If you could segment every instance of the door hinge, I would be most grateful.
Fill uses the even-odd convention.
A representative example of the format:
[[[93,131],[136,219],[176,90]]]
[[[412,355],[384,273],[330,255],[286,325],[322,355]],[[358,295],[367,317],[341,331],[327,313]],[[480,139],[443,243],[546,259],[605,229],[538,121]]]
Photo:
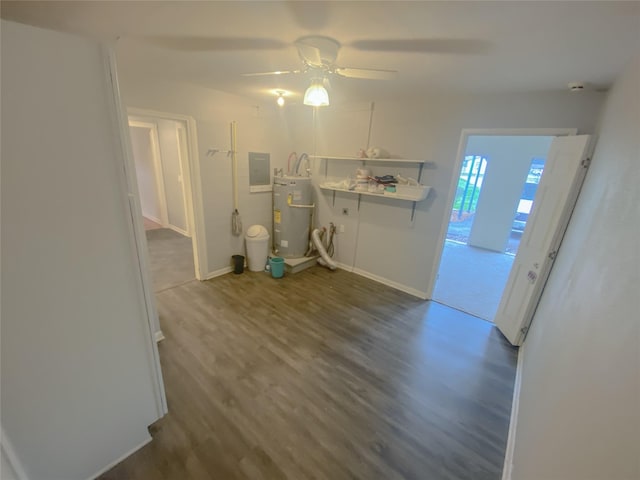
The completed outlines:
[[[555,260],[557,256],[558,251],[557,250],[553,250],[548,254],[548,258],[551,260]]]
[[[589,167],[591,162],[591,158],[589,156],[581,161],[581,165],[583,168],[587,168]]]
[[[525,326],[520,329],[520,332],[522,336],[522,341],[525,338],[528,332],[529,328],[529,326]]]

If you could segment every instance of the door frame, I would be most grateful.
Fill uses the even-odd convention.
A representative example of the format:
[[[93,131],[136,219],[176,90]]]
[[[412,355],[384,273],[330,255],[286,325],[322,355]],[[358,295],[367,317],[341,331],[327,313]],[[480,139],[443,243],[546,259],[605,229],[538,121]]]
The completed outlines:
[[[146,122],[129,118],[128,123],[129,127],[144,128],[148,129],[152,152],[154,171],[154,179],[156,187],[156,198],[160,212],[160,218],[150,218],[165,227],[168,225],[168,209],[166,201],[166,194],[164,184],[164,173],[161,159],[161,155],[159,145],[159,136],[157,124],[150,122]],[[134,168],[135,166],[135,158],[134,160]]]
[[[119,147],[119,157],[115,160],[121,163],[119,182],[128,207],[123,214],[127,215],[130,235],[130,240],[133,260],[137,262],[140,291],[140,299],[141,309],[144,313],[145,329],[147,333],[147,354],[153,373],[152,381],[155,393],[154,402],[158,419],[168,413],[168,407],[157,342],[163,338],[159,325],[158,316],[150,274],[149,261],[135,171],[135,166],[129,134],[128,118],[123,106],[118,79],[116,54],[113,45],[103,45],[103,51],[105,62],[105,84],[112,101],[111,108],[111,115],[114,141]]]
[[[430,275],[426,291],[428,300],[432,298],[443,254],[451,213],[455,199],[457,184],[459,177],[469,136],[477,135],[490,136],[568,136],[577,135],[579,129],[575,128],[500,128],[485,129],[480,128],[476,129],[462,129],[455,161],[453,167],[447,200],[446,207],[441,226],[437,244],[437,257]]]
[[[193,230],[193,215],[192,194],[190,180],[191,176],[190,174],[187,132],[186,125],[181,122],[176,122],[176,137],[178,149],[178,153],[180,177],[180,182],[182,186],[182,197],[183,207],[185,214],[185,225],[186,235],[191,237]],[[195,256],[194,263],[195,265]]]
[[[204,222],[202,188],[199,181],[200,175],[198,148],[196,128],[196,122],[193,117],[185,115],[133,107],[128,107],[127,111],[128,115],[140,117],[152,117],[180,122],[185,126],[185,136],[187,151],[180,153],[183,182],[183,188],[186,204],[187,230],[191,236],[194,257],[195,275],[197,280],[203,280],[203,273],[208,271]],[[183,159],[183,153],[186,153],[187,158]],[[129,161],[133,161],[132,157]]]

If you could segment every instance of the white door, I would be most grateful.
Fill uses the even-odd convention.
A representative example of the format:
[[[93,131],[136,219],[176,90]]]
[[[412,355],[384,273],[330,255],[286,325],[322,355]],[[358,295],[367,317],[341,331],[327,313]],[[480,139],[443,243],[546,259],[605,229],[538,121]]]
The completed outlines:
[[[523,233],[518,251],[494,321],[496,325],[509,341],[515,345],[520,345],[524,339],[560,244],[584,178],[588,164],[586,157],[589,147],[590,135],[558,137],[552,143],[534,201],[533,208]]]

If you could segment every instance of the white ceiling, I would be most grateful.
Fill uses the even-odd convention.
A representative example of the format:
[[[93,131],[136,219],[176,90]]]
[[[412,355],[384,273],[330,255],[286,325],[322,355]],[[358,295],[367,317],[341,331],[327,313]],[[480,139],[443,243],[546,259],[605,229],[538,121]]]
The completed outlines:
[[[242,77],[241,73],[296,69],[302,67],[293,41],[305,35],[318,34],[336,38],[342,45],[336,62],[342,66],[398,70],[397,78],[391,81],[332,78],[332,97],[367,100],[389,98],[425,91],[518,92],[562,90],[571,81],[587,82],[597,88],[607,88],[632,56],[640,52],[640,2],[586,1],[553,2],[413,1],[304,2],[300,1],[216,2],[112,2],[78,1],[12,2],[2,1],[1,17],[39,26],[87,35],[104,40],[118,38],[117,49],[120,69],[128,75],[146,75],[183,81],[262,100],[277,87],[301,95],[309,81],[304,75]],[[403,40],[402,46],[416,51],[371,51],[357,48],[361,40]]]

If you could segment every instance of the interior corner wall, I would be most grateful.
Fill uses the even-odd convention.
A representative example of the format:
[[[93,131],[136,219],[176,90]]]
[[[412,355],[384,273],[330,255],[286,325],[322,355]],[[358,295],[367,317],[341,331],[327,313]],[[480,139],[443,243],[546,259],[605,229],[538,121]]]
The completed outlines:
[[[345,267],[396,286],[423,298],[429,294],[429,282],[438,266],[441,230],[444,218],[448,218],[447,203],[453,176],[460,172],[453,172],[462,129],[521,128],[578,128],[580,133],[593,133],[605,95],[593,91],[579,97],[567,92],[551,93],[466,95],[432,94],[375,102],[371,132],[370,146],[379,146],[400,157],[426,160],[421,183],[434,187],[427,199],[417,203],[414,221],[411,223],[411,202],[363,196],[358,203],[358,195],[321,191],[316,184],[326,179],[333,180],[354,175],[360,163],[314,160],[313,168],[318,206],[316,218],[318,225],[326,225],[330,222],[345,226],[345,232],[338,234],[335,240],[337,261]],[[354,157],[359,149],[367,146],[369,127],[370,103],[354,103],[350,105],[339,105],[318,109],[315,121],[311,108],[287,110],[288,131],[296,148],[318,154]],[[418,167],[414,165],[371,164],[372,173],[378,175],[386,173],[417,177]],[[343,215],[343,208],[348,209],[349,215]]]
[[[182,174],[180,162],[180,157],[177,132],[178,125],[176,121],[161,119],[157,119],[156,122],[158,126],[158,140],[162,165],[165,194],[166,200],[168,224],[184,232],[188,232],[188,227],[186,207],[182,182]]]
[[[638,319],[640,308],[640,251],[638,247],[640,232],[640,104],[640,56],[616,82],[607,101],[592,162],[563,242],[535,315],[521,354],[522,380],[515,438],[512,480],[628,480],[640,478],[640,461],[638,455],[640,443],[640,323]]]
[[[101,470],[151,439],[146,428],[160,416],[154,380],[153,345],[146,317],[141,280],[132,240],[133,232],[123,175],[121,146],[111,114],[115,105],[103,50],[94,41],[1,20],[1,123],[1,202],[2,207],[1,268],[1,408],[3,439],[10,441],[12,453],[30,480],[83,480],[94,476]]]
[[[129,126],[129,132],[135,165],[142,215],[158,223],[162,223],[162,212],[159,203],[159,198],[153,154],[149,130],[145,127],[141,127]]]
[[[226,152],[231,149],[230,140],[230,121],[236,121],[237,127],[238,193],[238,206],[245,232],[250,225],[260,224],[266,227],[271,235],[272,219],[271,192],[249,193],[248,152],[270,153],[271,172],[275,168],[286,168],[287,158],[292,149],[292,138],[282,115],[282,111],[275,104],[259,106],[243,97],[193,85],[137,76],[121,68],[119,72],[123,101],[127,107],[151,110],[189,116],[196,120],[200,179],[193,179],[201,183],[204,219],[207,271],[202,273],[204,278],[230,268],[232,255],[245,253],[244,236],[236,237],[231,232],[231,216],[233,209],[232,176],[232,163]],[[221,151],[212,156],[207,156],[207,151],[214,148]]]

